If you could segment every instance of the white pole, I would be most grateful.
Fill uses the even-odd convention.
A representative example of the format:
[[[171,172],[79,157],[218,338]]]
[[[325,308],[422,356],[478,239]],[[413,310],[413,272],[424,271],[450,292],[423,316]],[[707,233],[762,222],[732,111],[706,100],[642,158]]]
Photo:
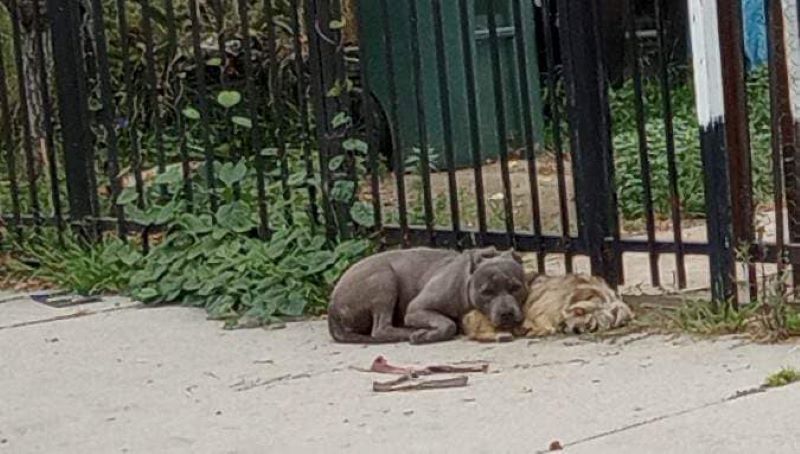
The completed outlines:
[[[717,0],[689,0],[689,11],[696,109],[698,118],[702,161],[703,165],[710,269],[710,279],[712,298],[716,304],[724,304],[735,299],[735,263],[733,251],[733,242],[729,161],[725,145],[724,103],[720,45],[718,23]]]
[[[793,121],[796,125],[800,119],[800,36],[798,22],[798,4],[797,0],[781,0],[783,16],[783,25],[786,60],[788,70],[789,88]]]
[[[698,120],[701,128],[708,128],[715,122],[722,122],[724,118],[724,108],[720,54],[717,7],[716,0],[689,0],[690,30],[691,36],[694,82]]]

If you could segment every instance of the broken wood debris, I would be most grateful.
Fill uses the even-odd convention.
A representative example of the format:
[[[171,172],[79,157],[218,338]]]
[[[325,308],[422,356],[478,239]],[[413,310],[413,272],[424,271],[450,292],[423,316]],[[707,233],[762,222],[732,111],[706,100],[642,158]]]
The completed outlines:
[[[408,391],[452,388],[466,386],[468,382],[468,377],[464,375],[452,378],[431,380],[412,381],[422,376],[441,374],[488,373],[488,363],[483,363],[468,365],[439,365],[417,366],[399,366],[390,364],[384,356],[378,356],[368,369],[351,366],[352,369],[364,372],[400,375],[397,379],[386,382],[373,382],[373,391],[378,392]]]

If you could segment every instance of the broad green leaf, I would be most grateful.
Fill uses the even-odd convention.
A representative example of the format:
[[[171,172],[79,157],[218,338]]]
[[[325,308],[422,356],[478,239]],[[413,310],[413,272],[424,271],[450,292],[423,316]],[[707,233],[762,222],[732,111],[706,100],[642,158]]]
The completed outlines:
[[[234,164],[230,162],[224,164],[218,171],[218,178],[226,187],[231,188],[236,184],[242,182],[245,178],[247,174],[247,168],[244,161],[240,161],[234,165]]]
[[[368,252],[370,247],[370,242],[367,240],[349,240],[341,243],[335,248],[334,252],[338,257],[359,258]]]
[[[140,210],[137,206],[133,205],[129,205],[126,210],[128,217],[133,221],[139,224],[144,225],[149,225],[153,224],[153,216],[151,210]]]
[[[335,262],[335,258],[333,252],[324,250],[307,255],[301,259],[305,263],[307,275],[313,275],[325,270]]]
[[[241,102],[242,98],[241,94],[237,91],[230,90],[226,90],[219,93],[217,97],[217,101],[223,108],[229,109],[237,105]]]
[[[371,204],[361,201],[357,201],[350,209],[350,216],[357,224],[367,228],[371,228],[375,225],[374,218],[374,212],[373,207]]]
[[[183,115],[187,118],[191,120],[198,120],[202,117],[201,116],[199,111],[191,107],[186,107],[182,112]]]
[[[326,94],[326,96],[330,98],[334,98],[340,96],[342,91],[341,86],[341,84],[337,81],[334,85],[334,86],[330,88]]]
[[[331,20],[329,24],[329,28],[332,30],[338,30],[342,29],[345,25],[345,20],[343,19],[341,20]]]
[[[149,302],[153,300],[160,295],[155,288],[147,287],[142,289],[135,292],[134,295],[135,297],[143,302]]]
[[[338,128],[346,124],[350,121],[350,117],[344,112],[340,112],[333,118],[332,123],[333,128]]]
[[[291,239],[278,239],[274,238],[274,239],[270,241],[265,252],[268,258],[274,261],[275,260],[284,255],[285,252],[290,243]]]
[[[366,154],[368,150],[368,144],[362,140],[358,139],[351,138],[344,141],[342,145],[345,150],[350,151],[357,151],[363,154]]]
[[[138,199],[138,195],[135,188],[125,188],[120,194],[117,199],[117,205],[123,206],[128,205],[134,202]]]
[[[290,175],[287,182],[290,186],[297,187],[305,184],[306,176],[305,170],[301,170]]]
[[[170,203],[161,207],[155,207],[154,211],[153,224],[158,225],[164,225],[170,223],[180,212],[179,208],[175,203]]]
[[[248,232],[253,229],[256,225],[252,218],[250,209],[248,205],[240,201],[235,202],[221,206],[216,213],[217,222],[220,228],[229,230],[238,233],[243,233]]]
[[[355,184],[353,181],[345,180],[339,180],[334,183],[331,193],[332,198],[337,202],[348,203],[352,200],[354,194],[355,188]]]
[[[186,213],[180,217],[178,222],[185,228],[188,233],[195,235],[200,235],[208,233],[212,230],[212,219],[210,215],[197,215]]]
[[[165,185],[169,186],[178,184],[182,182],[183,178],[180,166],[173,166],[168,168],[165,172],[158,174],[154,180],[155,185]]]
[[[344,155],[340,155],[332,158],[329,162],[329,170],[334,172],[338,170],[342,165],[344,161],[345,157]]]
[[[277,148],[273,148],[271,147],[269,148],[265,148],[261,150],[261,155],[267,157],[278,157],[279,152]]]
[[[246,117],[238,116],[233,116],[231,119],[232,123],[239,126],[249,129],[251,129],[253,126],[251,119]]]
[[[279,306],[280,313],[283,315],[292,317],[301,316],[304,312],[305,308],[307,304],[307,300],[300,293],[293,292],[288,295],[288,298],[281,302]]]
[[[206,63],[207,66],[221,66],[222,62],[221,58],[217,57],[215,57],[207,60]]]
[[[138,263],[142,260],[142,254],[137,251],[130,250],[126,252],[118,254],[119,259],[128,267],[132,267]]]

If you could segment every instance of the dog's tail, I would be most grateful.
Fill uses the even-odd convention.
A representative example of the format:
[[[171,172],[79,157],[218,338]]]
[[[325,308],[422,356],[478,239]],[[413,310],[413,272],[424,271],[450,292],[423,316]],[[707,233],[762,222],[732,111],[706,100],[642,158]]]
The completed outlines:
[[[345,327],[340,318],[335,312],[330,312],[327,317],[329,332],[332,337],[336,342],[354,344],[373,344],[388,343],[392,341],[387,340],[377,339],[369,335],[354,332],[351,330]]]

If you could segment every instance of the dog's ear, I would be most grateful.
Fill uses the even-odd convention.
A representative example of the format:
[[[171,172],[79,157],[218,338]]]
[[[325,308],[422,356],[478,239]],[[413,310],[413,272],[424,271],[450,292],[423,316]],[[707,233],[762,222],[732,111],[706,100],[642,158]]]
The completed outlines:
[[[501,257],[511,259],[522,265],[523,263],[522,255],[518,254],[513,248],[503,252],[500,256]]]
[[[470,275],[476,269],[479,264],[485,260],[497,257],[500,255],[495,247],[492,246],[490,247],[475,249],[468,251],[470,259]]]

